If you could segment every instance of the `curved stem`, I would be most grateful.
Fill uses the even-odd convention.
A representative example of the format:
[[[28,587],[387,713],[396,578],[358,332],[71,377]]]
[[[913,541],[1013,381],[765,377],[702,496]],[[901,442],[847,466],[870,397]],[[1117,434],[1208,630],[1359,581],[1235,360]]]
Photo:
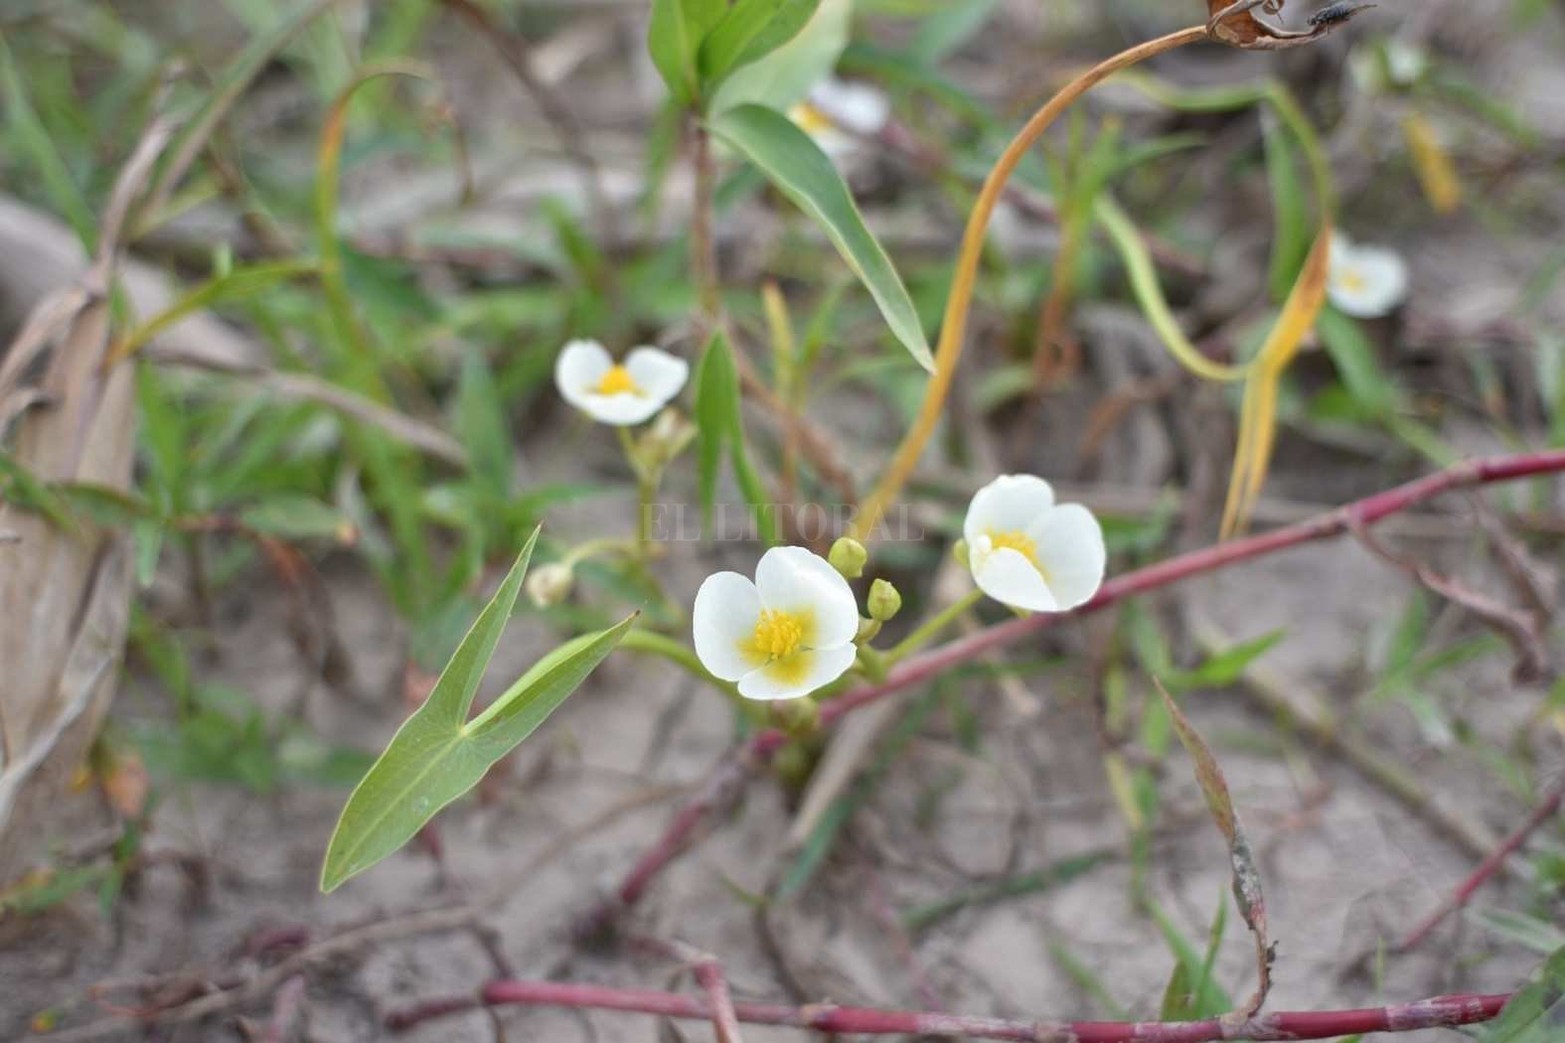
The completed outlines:
[[[1033,145],[1059,116],[1094,86],[1120,70],[1179,47],[1208,38],[1205,26],[1194,26],[1128,49],[1098,64],[1068,84],[1028,121],[998,160],[981,189],[965,229],[936,354],[936,370],[929,383],[920,411],[876,489],[863,504],[850,535],[866,543],[892,499],[898,494],[915,467],[940,418],[963,347],[966,326],[988,224],[1009,179]]]
[[[885,654],[886,665],[894,665],[902,659],[921,648],[947,627],[973,608],[983,598],[983,592],[975,588],[926,621]]]

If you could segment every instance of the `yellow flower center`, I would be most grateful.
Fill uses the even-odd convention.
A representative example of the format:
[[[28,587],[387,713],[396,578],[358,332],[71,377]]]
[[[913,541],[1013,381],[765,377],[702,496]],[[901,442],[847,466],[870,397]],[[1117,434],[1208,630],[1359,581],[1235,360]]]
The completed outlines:
[[[794,655],[802,647],[808,622],[801,613],[793,613],[777,610],[762,610],[749,644],[754,653],[769,660],[781,659]]]
[[[1037,555],[1037,547],[1034,540],[1020,530],[1002,532],[992,532],[988,534],[993,548],[997,550],[1003,548],[1009,549],[1019,552],[1036,568],[1041,572],[1042,568]]]
[[[640,395],[645,394],[624,366],[616,364],[606,371],[597,384],[590,388],[591,392],[601,395],[610,396],[618,394],[627,394]]]
[[[1358,270],[1349,269],[1339,272],[1336,279],[1339,288],[1351,293],[1360,293],[1366,290],[1368,286],[1368,282]]]
[[[805,132],[813,135],[834,129],[836,124],[817,107],[807,102],[800,102],[790,108],[788,114],[790,119]]]

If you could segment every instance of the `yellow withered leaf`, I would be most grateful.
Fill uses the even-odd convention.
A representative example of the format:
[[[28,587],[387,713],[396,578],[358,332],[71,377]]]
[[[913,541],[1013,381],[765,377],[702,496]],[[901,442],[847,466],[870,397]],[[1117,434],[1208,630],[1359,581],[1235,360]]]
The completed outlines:
[[[1221,534],[1224,539],[1244,530],[1264,484],[1275,439],[1276,405],[1280,380],[1306,336],[1310,333],[1325,302],[1331,225],[1325,222],[1285,303],[1277,322],[1257,355],[1245,387],[1234,466],[1223,516]]]
[[[1414,168],[1425,195],[1434,210],[1440,214],[1450,214],[1460,207],[1463,196],[1461,181],[1448,151],[1441,142],[1434,128],[1422,114],[1414,112],[1403,117],[1402,126]]]

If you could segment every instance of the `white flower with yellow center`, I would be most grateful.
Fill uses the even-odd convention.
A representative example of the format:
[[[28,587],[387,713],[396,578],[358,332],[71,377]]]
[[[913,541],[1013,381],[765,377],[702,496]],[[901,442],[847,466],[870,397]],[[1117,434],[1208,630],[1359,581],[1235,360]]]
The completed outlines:
[[[1327,290],[1330,301],[1339,311],[1357,318],[1377,318],[1387,315],[1405,300],[1408,288],[1408,274],[1406,265],[1401,256],[1388,248],[1355,244],[1344,234],[1334,231],[1330,245]]]
[[[776,547],[767,551],[758,563],[754,581],[734,572],[719,572],[705,579],[695,598],[692,621],[695,651],[704,667],[721,680],[737,682],[740,695],[755,700],[782,700],[804,696],[839,678],[854,663],[857,652],[854,642],[860,622],[857,604],[847,581],[824,559],[801,547]]]
[[[888,96],[872,86],[829,78],[814,85],[806,99],[792,106],[787,114],[793,122],[808,133],[828,155],[835,156],[847,153],[857,145],[857,138],[872,137],[880,133],[889,120],[891,108]]]
[[[556,360],[555,378],[558,389],[567,402],[601,422],[617,426],[631,426],[648,420],[679,393],[688,379],[689,365],[684,360],[653,347],[639,347],[632,350],[622,363],[616,363],[604,347],[595,340],[573,340],[565,346]]]
[[[1030,474],[1001,476],[977,492],[971,502],[963,525],[969,563],[976,585],[990,597],[1012,607],[1040,612],[1064,612],[1082,605],[1096,595],[1105,575],[1106,549],[1100,524],[1088,509],[1078,504],[1056,504],[1050,484]]]

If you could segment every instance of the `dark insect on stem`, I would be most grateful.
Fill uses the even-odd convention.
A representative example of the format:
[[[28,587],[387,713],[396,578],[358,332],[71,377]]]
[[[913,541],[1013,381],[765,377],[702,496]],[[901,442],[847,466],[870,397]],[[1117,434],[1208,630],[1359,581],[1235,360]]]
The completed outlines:
[[[1351,2],[1334,3],[1310,16],[1307,23],[1313,28],[1333,25],[1347,20],[1359,11],[1371,5]]]

